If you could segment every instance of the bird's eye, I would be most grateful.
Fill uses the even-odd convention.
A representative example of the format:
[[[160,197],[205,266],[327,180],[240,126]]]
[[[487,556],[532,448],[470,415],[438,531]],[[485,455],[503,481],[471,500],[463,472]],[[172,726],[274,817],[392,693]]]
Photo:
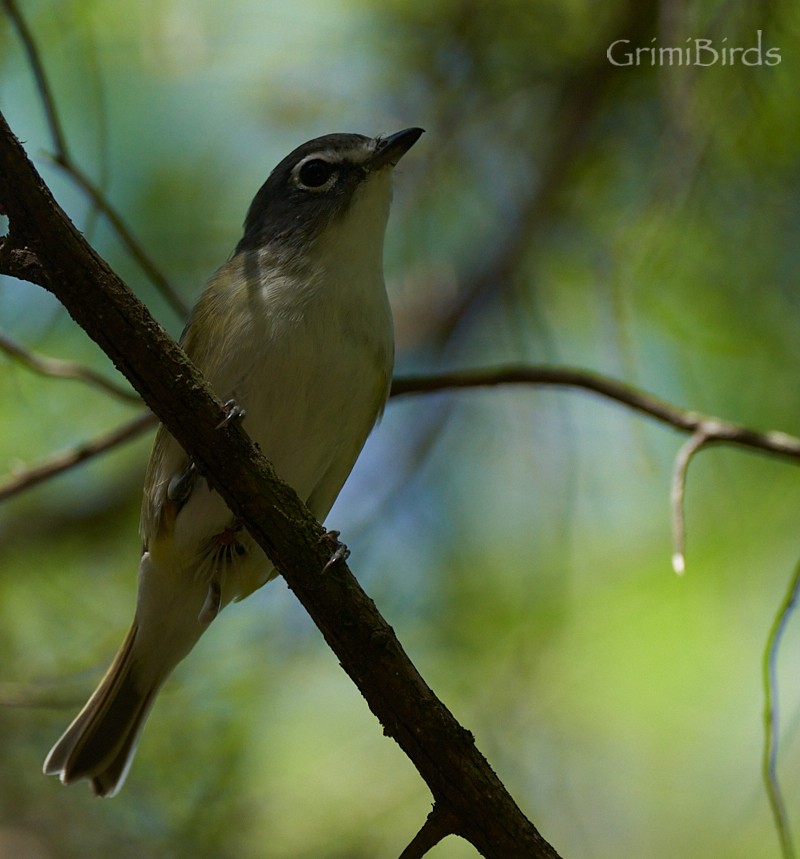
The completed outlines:
[[[302,165],[299,171],[298,176],[299,184],[309,189],[320,189],[327,185],[334,176],[336,171],[333,165],[328,162],[321,159],[311,159]]]

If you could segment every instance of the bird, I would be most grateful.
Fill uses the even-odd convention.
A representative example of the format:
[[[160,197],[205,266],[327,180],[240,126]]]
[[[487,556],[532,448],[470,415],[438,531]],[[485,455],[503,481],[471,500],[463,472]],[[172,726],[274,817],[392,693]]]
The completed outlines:
[[[240,420],[244,429],[321,523],[325,519],[386,403],[393,371],[394,343],[392,318],[383,275],[383,246],[392,195],[393,168],[424,132],[415,126],[384,137],[347,133],[327,134],[302,144],[280,161],[256,194],[247,212],[242,236],[230,258],[210,278],[191,313],[179,342],[224,404],[224,419]],[[135,614],[130,630],[99,686],[47,755],[43,770],[67,785],[85,779],[96,796],[113,797],[125,783],[145,721],[166,679],[230,602],[242,600],[278,574],[271,562],[163,425],[158,428],[146,472],[140,520],[142,547]]]

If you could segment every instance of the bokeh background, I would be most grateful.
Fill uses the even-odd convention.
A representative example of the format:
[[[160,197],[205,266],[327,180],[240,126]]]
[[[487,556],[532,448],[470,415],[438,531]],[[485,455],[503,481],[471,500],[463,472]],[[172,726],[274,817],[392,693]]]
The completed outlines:
[[[234,245],[249,201],[274,164],[295,145],[327,131],[391,132],[415,124],[428,130],[399,170],[387,245],[387,276],[397,324],[398,374],[521,362],[578,365],[615,376],[681,405],[760,428],[800,433],[799,10],[795,3],[391,0],[192,1],[30,0],[20,5],[40,49],[72,154],[118,208],[157,265],[188,303]],[[705,450],[691,466],[687,489],[687,573],[672,574],[669,481],[681,436],[587,393],[518,388],[425,395],[392,402],[329,519],[351,546],[353,568],[431,685],[467,727],[524,810],[565,857],[779,857],[779,846],[761,777],[764,646],[800,554],[800,484],[792,464],[730,449]],[[112,801],[96,801],[82,785],[67,789],[39,773],[44,755],[101,675],[128,626],[134,605],[139,495],[150,438],[144,437],[2,504],[0,512],[0,855],[38,859],[155,857],[396,857],[428,813],[431,797],[409,762],[382,731],[282,580],[226,611],[160,696],[124,791]],[[0,354],[0,465],[9,475],[112,429],[137,410],[78,382],[43,378]],[[0,12],[0,106],[63,206],[174,335],[184,322],[158,294],[96,211],[56,165],[40,99],[16,33]],[[28,348],[118,374],[50,296],[34,286],[0,278],[1,329]],[[777,665],[781,722],[778,770],[790,821],[800,839],[800,623],[790,620]],[[612,66],[605,51],[616,38],[636,46],[755,46],[780,54],[780,63],[689,65]],[[429,854],[437,859],[475,856],[468,843],[449,838]]]

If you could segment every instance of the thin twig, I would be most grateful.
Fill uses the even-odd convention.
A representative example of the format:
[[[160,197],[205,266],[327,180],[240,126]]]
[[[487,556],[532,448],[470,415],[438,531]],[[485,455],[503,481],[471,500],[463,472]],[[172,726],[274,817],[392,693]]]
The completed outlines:
[[[684,499],[687,470],[692,458],[703,447],[717,442],[736,445],[800,461],[800,439],[781,432],[759,432],[732,422],[686,410],[625,384],[595,373],[573,368],[507,366],[498,368],[455,372],[432,377],[408,377],[394,380],[391,393],[394,397],[460,388],[469,388],[517,384],[574,387],[595,393],[624,405],[681,431],[691,433],[691,437],[678,452],[674,465],[671,492],[673,539],[672,567],[680,575],[685,571],[685,532]]]
[[[87,196],[98,211],[105,215],[129,253],[162,296],[181,319],[185,319],[188,314],[188,308],[138,242],[121,216],[105,197],[101,189],[70,159],[56,156],[54,160],[56,164],[64,169]]]
[[[768,798],[784,859],[794,859],[795,855],[789,822],[777,777],[777,760],[779,729],[779,714],[776,672],[777,657],[781,639],[787,623],[795,608],[800,590],[800,563],[798,563],[788,590],[773,622],[767,642],[762,665],[762,671],[764,694],[764,743],[762,759],[762,771]]]
[[[673,533],[673,546],[672,565],[676,574],[681,575],[685,572],[685,520],[684,503],[686,479],[689,465],[694,455],[705,445],[709,442],[710,438],[706,432],[701,430],[692,435],[680,449],[675,459],[673,473],[671,492],[671,498]]]
[[[615,401],[681,431],[693,434],[703,432],[705,446],[714,443],[728,443],[794,460],[800,461],[800,439],[781,432],[759,432],[737,424],[683,409],[633,387],[602,375],[574,368],[523,366],[506,366],[502,367],[470,370],[429,376],[402,377],[394,379],[391,392],[393,398],[459,389],[502,386],[516,384],[579,388]],[[80,462],[112,448],[115,442],[96,446],[95,452],[81,456]]]
[[[435,846],[446,837],[456,832],[458,821],[457,817],[436,803],[431,811],[422,827],[411,842],[402,852],[399,859],[421,859]]]
[[[55,476],[125,442],[133,439],[156,424],[156,418],[151,412],[145,412],[114,430],[78,446],[56,454],[32,467],[18,471],[0,485],[0,502]]]
[[[800,438],[778,431],[757,431],[733,422],[681,408],[629,385],[590,371],[567,367],[509,365],[493,368],[461,371],[430,376],[412,376],[394,379],[391,393],[393,397],[411,395],[462,388],[487,387],[516,384],[580,388],[615,401],[681,431],[693,434],[702,431],[708,436],[707,443],[725,443],[756,450],[794,460],[800,461]]]
[[[17,6],[15,0],[2,0],[4,8],[14,27],[22,44],[32,70],[43,107],[50,134],[55,152],[65,158],[69,158],[66,139],[55,107],[55,103],[43,65],[39,56],[38,48],[32,33]]]
[[[31,68],[43,107],[53,146],[52,161],[67,173],[92,203],[95,208],[107,218],[128,252],[163,297],[181,319],[186,317],[188,308],[138,242],[121,216],[106,198],[103,192],[80,168],[71,155],[36,41],[17,6],[16,0],[2,0],[3,6],[19,37]]]
[[[31,370],[49,377],[76,379],[98,388],[118,398],[128,402],[140,403],[142,398],[132,389],[123,387],[90,368],[75,362],[43,356],[30,352],[0,330],[0,350]]]

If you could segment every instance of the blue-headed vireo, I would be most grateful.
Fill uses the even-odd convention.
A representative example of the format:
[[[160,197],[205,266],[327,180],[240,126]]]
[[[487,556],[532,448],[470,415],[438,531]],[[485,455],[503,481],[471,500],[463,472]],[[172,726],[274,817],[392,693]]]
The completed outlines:
[[[255,196],[247,215],[242,238],[230,260],[212,276],[193,311],[180,342],[217,394],[243,412],[243,427],[321,522],[327,515],[386,402],[393,368],[393,327],[383,276],[383,241],[391,200],[392,168],[422,134],[421,128],[410,128],[387,137],[370,138],[355,134],[332,134],[306,142],[281,161]],[[268,559],[196,469],[183,450],[162,426],[157,433],[146,475],[140,527],[144,547],[139,569],[137,606],[132,627],[101,684],[47,756],[44,772],[58,775],[65,784],[87,778],[95,795],[114,796],[125,780],[144,723],[161,686],[226,604],[246,597],[277,574]]]

